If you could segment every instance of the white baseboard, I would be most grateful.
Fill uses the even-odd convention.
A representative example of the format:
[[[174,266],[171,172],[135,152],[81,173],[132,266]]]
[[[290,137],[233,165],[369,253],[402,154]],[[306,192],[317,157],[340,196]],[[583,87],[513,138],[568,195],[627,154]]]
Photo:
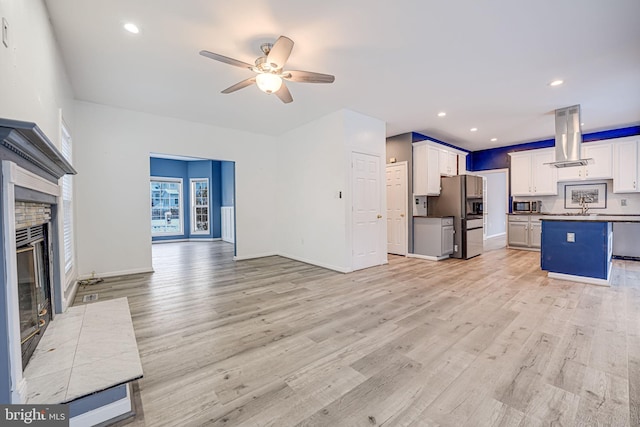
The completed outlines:
[[[267,253],[248,255],[234,256],[233,259],[235,261],[239,261],[252,259],[268,257],[273,256],[277,256],[280,254],[273,252],[274,253],[269,252],[271,253]]]
[[[548,272],[547,276],[550,278],[590,284],[602,286],[610,286],[611,274],[611,264],[609,267],[607,279],[601,279],[583,276],[572,275],[568,274],[560,273]]]
[[[130,391],[131,386],[130,383],[126,385],[126,396],[119,400],[85,413],[76,416],[69,420],[69,427],[91,427],[125,414],[132,411],[132,407]]]
[[[105,278],[123,276],[138,274],[147,273],[152,273],[154,272],[153,268],[137,268],[139,269],[134,269],[118,271],[110,272],[96,272],[95,275],[89,274],[84,274],[78,276],[77,280],[84,280],[94,278],[92,277],[99,278]]]
[[[485,238],[485,240],[486,240],[499,237],[506,236],[506,232],[504,232],[500,233],[491,235],[487,235]]]
[[[301,257],[299,257],[287,254],[282,254],[281,252],[280,256],[304,263],[313,265],[331,270],[342,273],[349,273],[353,271],[350,267],[344,268],[346,267],[340,267],[324,263],[318,262]]]
[[[184,239],[169,239],[157,240],[153,241],[152,239],[152,244],[174,243],[181,242],[209,242],[220,241],[223,239],[219,238],[188,238]]]
[[[419,254],[413,254],[409,253],[408,255],[407,253],[407,257],[412,258],[423,259],[433,261],[439,261],[441,260],[450,258],[450,256],[449,255],[439,256],[441,257],[423,255]]]

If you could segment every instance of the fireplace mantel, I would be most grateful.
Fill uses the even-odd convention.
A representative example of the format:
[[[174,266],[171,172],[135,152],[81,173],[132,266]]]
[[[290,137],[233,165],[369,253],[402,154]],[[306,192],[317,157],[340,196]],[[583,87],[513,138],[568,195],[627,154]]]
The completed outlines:
[[[4,119],[0,119],[0,160],[10,160],[20,166],[56,184],[59,178],[66,174],[73,174],[77,173],[70,163],[65,159],[55,146],[40,129],[35,123]]]
[[[20,336],[16,247],[15,201],[34,202],[45,202],[51,205],[52,220],[50,224],[51,263],[52,267],[51,280],[52,293],[55,298],[55,312],[62,312],[62,291],[63,273],[60,268],[61,258],[58,250],[61,226],[58,207],[61,203],[58,181],[64,174],[77,174],[72,166],[35,123],[4,119],[0,119],[0,291],[0,404],[26,402],[27,385],[22,372],[22,360],[20,348]]]

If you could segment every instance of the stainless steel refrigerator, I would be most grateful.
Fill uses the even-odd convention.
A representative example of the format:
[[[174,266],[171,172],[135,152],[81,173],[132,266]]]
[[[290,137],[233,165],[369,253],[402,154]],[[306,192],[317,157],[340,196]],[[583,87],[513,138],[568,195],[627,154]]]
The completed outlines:
[[[454,216],[454,251],[451,256],[455,258],[468,259],[481,254],[483,250],[483,216],[482,208],[483,186],[482,177],[470,175],[459,175],[441,178],[441,191],[439,196],[427,197],[428,211],[430,216]]]

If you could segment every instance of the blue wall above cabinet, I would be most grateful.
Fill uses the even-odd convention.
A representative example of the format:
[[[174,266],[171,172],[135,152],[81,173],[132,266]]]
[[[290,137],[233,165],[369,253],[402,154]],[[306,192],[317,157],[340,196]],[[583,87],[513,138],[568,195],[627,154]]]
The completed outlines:
[[[510,162],[508,153],[513,152],[552,147],[555,145],[555,139],[546,139],[538,141],[490,149],[471,152],[467,157],[467,169],[470,171],[481,171],[495,169],[509,168]],[[629,127],[583,134],[583,142],[587,143],[590,142],[624,137],[629,136],[640,135],[640,126],[633,126]]]

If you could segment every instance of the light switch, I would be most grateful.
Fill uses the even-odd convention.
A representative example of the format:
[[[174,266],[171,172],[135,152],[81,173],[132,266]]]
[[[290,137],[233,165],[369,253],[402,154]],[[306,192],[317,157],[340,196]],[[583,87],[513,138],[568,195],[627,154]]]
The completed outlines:
[[[567,242],[575,242],[575,233],[569,232],[567,234]]]
[[[9,47],[8,30],[8,23],[4,17],[2,19],[2,40],[5,47]]]

